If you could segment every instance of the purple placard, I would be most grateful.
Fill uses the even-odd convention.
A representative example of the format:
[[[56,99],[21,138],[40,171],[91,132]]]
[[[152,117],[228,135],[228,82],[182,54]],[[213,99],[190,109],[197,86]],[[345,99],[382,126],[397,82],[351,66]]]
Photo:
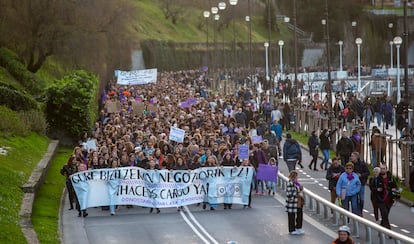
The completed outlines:
[[[187,100],[187,104],[188,103],[191,105],[193,105],[197,103],[197,98],[188,98]]]
[[[253,136],[251,137],[252,143],[252,144],[256,143],[260,143],[264,140],[262,140],[262,136]]]
[[[249,157],[249,146],[244,144],[243,145],[239,145],[238,148],[238,158],[242,160],[244,159],[248,159]]]
[[[259,166],[257,172],[257,179],[260,180],[264,180],[269,181],[276,182],[277,180],[278,167],[265,164],[259,164]]]

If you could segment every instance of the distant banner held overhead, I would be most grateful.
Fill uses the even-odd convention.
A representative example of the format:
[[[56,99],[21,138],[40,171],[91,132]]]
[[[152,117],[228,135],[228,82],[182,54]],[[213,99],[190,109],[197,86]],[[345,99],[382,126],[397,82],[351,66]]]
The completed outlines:
[[[124,85],[140,85],[152,83],[156,83],[157,77],[157,69],[155,68],[153,69],[136,70],[132,71],[118,71],[117,74],[117,84]]]
[[[248,204],[250,189],[254,168],[250,167],[208,167],[196,169],[191,171],[183,170],[147,170],[137,167],[127,167],[123,168],[114,168],[100,169],[84,171],[73,174],[70,178],[80,204],[81,209],[93,207],[113,205],[135,205],[147,207],[155,207],[162,208],[183,206],[207,201],[213,204],[223,203]]]

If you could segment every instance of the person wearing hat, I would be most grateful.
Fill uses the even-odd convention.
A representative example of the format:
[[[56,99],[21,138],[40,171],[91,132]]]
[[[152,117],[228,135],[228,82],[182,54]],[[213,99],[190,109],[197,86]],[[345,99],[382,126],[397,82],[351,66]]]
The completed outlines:
[[[349,227],[345,225],[343,226],[341,226],[338,230],[338,238],[331,243],[334,244],[353,244],[355,243],[352,238],[351,236],[351,232]]]

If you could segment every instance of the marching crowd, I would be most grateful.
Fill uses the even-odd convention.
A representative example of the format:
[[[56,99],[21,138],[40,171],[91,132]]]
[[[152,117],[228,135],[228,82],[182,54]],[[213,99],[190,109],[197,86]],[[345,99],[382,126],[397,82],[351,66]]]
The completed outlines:
[[[282,101],[257,96],[248,88],[241,88],[234,94],[211,93],[207,90],[205,73],[197,70],[159,73],[157,83],[135,86],[122,86],[112,82],[108,84],[101,99],[102,105],[98,120],[95,124],[93,131],[86,132],[78,146],[74,148],[73,154],[60,172],[67,177],[79,171],[94,169],[136,166],[147,169],[162,169],[189,170],[201,167],[234,166],[252,166],[257,170],[260,164],[278,166],[280,158],[287,164],[289,171],[289,182],[287,186],[286,208],[288,213],[289,233],[295,235],[304,233],[302,226],[303,187],[299,183],[296,165],[302,167],[302,153],[298,142],[287,132],[285,144],[281,145],[283,130],[289,130],[291,117],[290,104]],[[324,158],[319,167],[325,170],[333,204],[339,198],[342,206],[347,209],[352,205],[352,212],[361,216],[364,203],[364,187],[367,183],[371,190],[371,201],[375,208],[381,212],[381,225],[390,228],[388,216],[396,195],[396,179],[388,172],[384,159],[385,150],[380,135],[380,129],[374,126],[371,141],[375,160],[372,164],[375,174],[369,179],[368,164],[361,159],[361,133],[355,128],[349,137],[346,129],[341,131],[342,136],[336,145],[337,156],[330,161],[331,138],[336,129],[322,127],[319,138],[314,131],[308,142],[310,154],[313,158],[309,165],[310,169],[317,170],[318,149],[322,152]],[[369,99],[360,101],[354,97],[341,98],[335,101],[333,110],[336,115],[343,118],[345,124],[360,119],[369,128],[369,123],[378,112],[378,125],[384,117],[387,128],[391,122],[387,113],[388,100],[384,97],[374,102]],[[275,194],[275,182],[264,182],[253,177],[252,192],[260,195]],[[88,213],[80,208],[70,180],[66,180],[71,210],[76,203],[79,216],[87,217]],[[183,143],[169,140],[170,127],[178,127],[186,131]],[[328,112],[326,101],[308,99],[306,105],[324,113]],[[238,147],[244,144],[249,145],[249,159],[238,159]],[[86,147],[85,142],[91,138],[96,141],[96,150]],[[111,103],[119,103],[118,111],[107,111]],[[407,126],[402,119],[401,131],[408,134]],[[350,234],[349,228],[345,226],[338,233]],[[226,203],[223,209],[231,209],[231,203]],[[248,203],[244,208],[251,208],[251,194]],[[111,215],[115,214],[114,206],[110,206]],[[218,206],[210,204],[210,210],[215,210]],[[261,141],[252,140],[261,135]],[[139,110],[135,103],[143,104]],[[202,209],[208,206],[205,202]],[[380,219],[377,212],[376,219]]]

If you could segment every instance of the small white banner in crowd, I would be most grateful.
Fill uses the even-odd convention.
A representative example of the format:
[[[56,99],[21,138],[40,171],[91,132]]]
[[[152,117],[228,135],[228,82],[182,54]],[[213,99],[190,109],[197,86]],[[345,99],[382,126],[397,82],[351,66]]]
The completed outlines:
[[[176,207],[205,202],[212,204],[227,203],[231,203],[247,205],[250,191],[254,168],[250,167],[208,167],[196,169],[191,171],[183,170],[147,170],[137,167],[126,167],[124,168],[116,168],[100,169],[84,171],[73,174],[70,178],[80,204],[81,209],[93,207],[113,205],[134,205],[159,208]]]
[[[170,130],[169,136],[169,140],[181,143],[183,143],[185,134],[185,130],[177,128],[178,127],[171,127]]]
[[[139,85],[151,83],[156,83],[157,77],[157,69],[155,68],[153,69],[136,70],[132,71],[118,71],[117,74],[117,84],[124,85]]]

